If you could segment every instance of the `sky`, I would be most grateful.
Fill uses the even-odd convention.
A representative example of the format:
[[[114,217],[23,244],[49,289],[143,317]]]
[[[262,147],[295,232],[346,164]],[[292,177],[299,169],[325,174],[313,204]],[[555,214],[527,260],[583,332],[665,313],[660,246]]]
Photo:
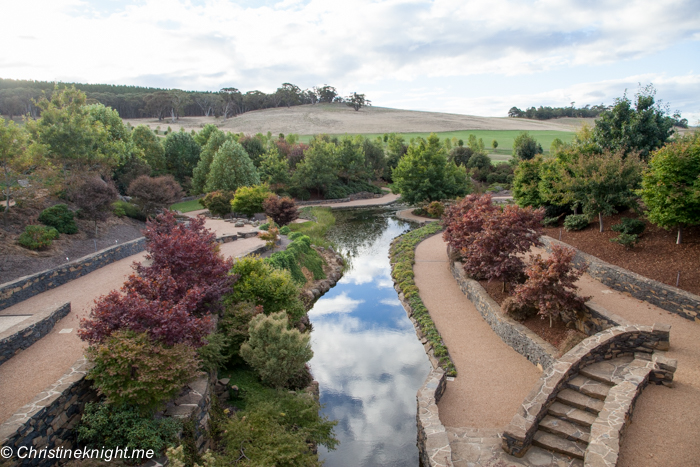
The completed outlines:
[[[0,0],[4,19],[0,34],[0,78],[135,85],[205,91],[226,87],[272,92],[286,81],[305,89],[325,84],[335,86],[341,94],[364,93],[375,106],[487,116],[505,116],[511,107],[611,104],[625,93],[632,98],[640,85],[654,84],[658,99],[697,125],[700,118],[700,0],[478,0],[355,0],[346,2],[326,0],[44,0]]]

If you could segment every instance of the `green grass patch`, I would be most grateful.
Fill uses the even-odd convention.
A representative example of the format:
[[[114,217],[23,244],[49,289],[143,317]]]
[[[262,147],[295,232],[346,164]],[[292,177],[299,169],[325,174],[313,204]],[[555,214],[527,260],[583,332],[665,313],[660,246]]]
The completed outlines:
[[[427,309],[421,299],[414,280],[413,265],[415,261],[415,248],[421,241],[442,230],[440,222],[433,222],[423,227],[407,233],[395,239],[390,248],[390,254],[392,270],[392,277],[398,284],[400,289],[413,311],[413,318],[419,323],[421,331],[431,344],[435,356],[448,376],[456,376],[457,372],[446,347]]]
[[[304,212],[315,220],[302,223],[295,223],[289,224],[291,232],[298,232],[309,237],[313,245],[327,247],[332,245],[326,238],[326,234],[329,228],[335,224],[335,218],[330,208],[324,207],[305,207],[300,210]]]
[[[174,204],[171,206],[171,210],[176,210],[185,213],[193,211],[198,210],[204,209],[200,203],[199,205],[199,200],[192,200]]]
[[[489,154],[494,161],[509,159],[512,153],[513,143],[518,134],[522,132],[521,130],[464,130],[460,131],[440,132],[436,133],[441,140],[447,138],[452,139],[454,136],[457,140],[462,139],[466,145],[470,134],[475,135],[477,139],[482,138]],[[545,152],[548,152],[552,142],[556,137],[567,143],[573,140],[575,133],[551,130],[534,130],[527,132],[531,135],[541,144]],[[413,138],[419,137],[426,138],[430,135],[430,132],[416,132],[414,133],[400,133],[404,138],[407,143]],[[378,137],[383,137],[384,133],[363,133],[362,136],[372,139]],[[299,138],[300,141],[308,144],[314,135],[301,135]],[[498,148],[494,151],[491,145],[493,140],[498,141]],[[334,135],[339,137],[344,135]]]
[[[309,237],[297,232],[290,233],[291,242],[284,251],[277,252],[273,254],[266,260],[276,268],[289,270],[293,279],[300,284],[305,284],[307,281],[302,271],[302,267],[306,267],[313,275],[314,280],[319,280],[327,278],[322,267],[326,263],[318,252],[311,247],[311,241]]]

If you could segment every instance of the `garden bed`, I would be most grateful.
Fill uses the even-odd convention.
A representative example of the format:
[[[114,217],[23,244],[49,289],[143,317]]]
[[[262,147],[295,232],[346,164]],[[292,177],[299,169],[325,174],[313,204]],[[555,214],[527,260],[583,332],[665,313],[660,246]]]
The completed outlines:
[[[621,217],[638,218],[634,212],[627,212],[604,218],[605,232],[599,233],[597,221],[591,223],[585,230],[568,232],[560,226],[544,228],[544,234],[558,240],[561,229],[561,241],[611,264],[627,269],[643,276],[674,287],[680,270],[680,279],[678,288],[694,294],[700,294],[700,226],[685,228],[683,232],[683,244],[675,245],[676,230],[667,231],[645,221],[646,228],[639,242],[630,250],[609,240],[619,234],[609,229],[612,225],[620,222]]]
[[[543,319],[539,316],[535,315],[520,323],[526,327],[559,350],[562,355],[587,336],[575,329],[569,328],[560,320],[555,321],[550,328],[549,319]],[[494,301],[500,305],[509,296],[510,288],[504,294],[502,282],[481,280],[479,283],[486,291]]]

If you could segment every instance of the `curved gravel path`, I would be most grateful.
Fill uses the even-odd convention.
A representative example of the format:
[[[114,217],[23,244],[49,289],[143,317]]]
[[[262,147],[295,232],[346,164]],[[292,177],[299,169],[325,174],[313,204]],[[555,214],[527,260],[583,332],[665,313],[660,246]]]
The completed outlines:
[[[448,381],[446,390],[438,405],[442,422],[446,427],[501,428],[507,425],[542,373],[525,358],[506,344],[495,334],[470,301],[460,290],[449,269],[446,246],[441,233],[422,241],[416,249],[414,272],[420,295],[450,352],[451,357],[457,369],[458,375],[453,381]]]

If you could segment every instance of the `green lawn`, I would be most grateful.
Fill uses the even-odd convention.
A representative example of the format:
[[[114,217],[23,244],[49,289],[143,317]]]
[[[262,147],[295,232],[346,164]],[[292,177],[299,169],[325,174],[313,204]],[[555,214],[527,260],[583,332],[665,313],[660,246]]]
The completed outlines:
[[[198,200],[191,200],[183,202],[174,204],[171,207],[172,210],[177,210],[183,213],[189,212],[202,209],[204,208],[199,204]]]
[[[447,138],[451,139],[454,137],[458,139],[462,139],[466,145],[469,135],[473,134],[478,138],[482,138],[491,158],[495,161],[504,161],[509,159],[512,152],[513,143],[515,138],[521,131],[507,130],[464,130],[462,131],[440,132],[435,133],[442,139]],[[547,153],[553,140],[558,138],[565,142],[572,142],[575,132],[547,131],[540,131],[528,131],[541,145],[546,154]],[[411,138],[420,137],[427,138],[430,133],[401,133],[407,143]],[[308,143],[314,135],[302,135],[298,138],[301,142]],[[491,144],[494,139],[498,142],[498,148],[494,153]],[[368,138],[375,138],[384,134],[361,134]]]

